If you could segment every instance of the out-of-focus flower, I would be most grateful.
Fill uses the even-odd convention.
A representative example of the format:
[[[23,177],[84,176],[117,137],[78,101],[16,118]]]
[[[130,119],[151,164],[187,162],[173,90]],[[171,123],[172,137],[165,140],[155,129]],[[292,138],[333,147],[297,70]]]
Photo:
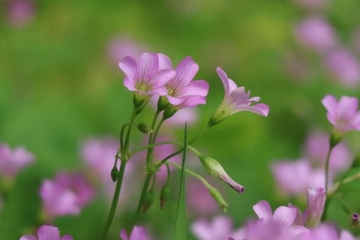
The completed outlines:
[[[82,208],[93,198],[94,194],[94,189],[88,181],[82,174],[78,173],[59,173],[54,180],[45,179],[42,183],[40,190],[40,196],[42,200],[44,213],[46,218],[52,219],[53,217],[65,215],[75,215],[79,214]]]
[[[27,24],[33,20],[34,16],[35,8],[34,4],[32,0],[9,0],[6,7],[7,19],[10,24],[15,27],[19,27],[27,25]]]
[[[108,45],[108,53],[113,62],[117,64],[124,58],[127,56],[130,56],[137,60],[139,59],[141,55],[144,51],[145,47],[141,44],[129,38],[123,37],[118,37],[111,40]]]
[[[223,240],[229,238],[227,237],[231,237],[234,239],[243,239],[243,232],[240,230],[233,230],[233,224],[231,219],[227,217],[221,216],[217,216],[219,217],[216,217],[210,222],[207,221],[202,219],[195,222],[191,225],[191,230],[194,235],[200,240]]]
[[[323,213],[326,199],[326,193],[324,189],[325,188],[319,187],[321,188],[308,188],[307,193],[307,208],[304,213],[305,226],[310,227],[314,227],[318,226],[321,220],[321,217]]]
[[[253,209],[256,214],[261,221],[261,218],[264,222],[272,220],[274,220],[280,223],[284,226],[286,227],[290,227],[293,223],[294,222],[297,215],[297,209],[290,207],[281,206],[276,209],[274,213],[272,213],[272,210],[269,203],[267,201],[263,200],[253,206]]]
[[[11,178],[15,177],[22,168],[34,161],[34,156],[30,153],[26,151],[23,147],[18,147],[13,150],[10,149],[8,145],[2,144],[0,144],[0,174],[6,177]]]
[[[310,162],[304,159],[301,159],[296,161],[284,161],[274,162],[271,167],[272,172],[280,189],[284,194],[291,195],[303,194],[309,186],[318,187],[324,187],[325,183],[324,181],[325,177],[325,173],[323,169],[316,170],[312,168]]]
[[[332,27],[324,18],[320,17],[310,17],[300,22],[295,31],[295,36],[298,41],[305,46],[315,50],[323,52],[324,51],[329,50],[333,48],[337,45],[337,40]]]
[[[346,86],[351,87],[358,85],[360,81],[360,63],[356,58],[350,51],[343,49],[336,49],[326,53],[324,59],[324,63],[325,67],[331,76],[338,80]]]
[[[119,64],[120,69],[124,72],[126,76],[124,80],[124,84],[127,89],[131,91],[135,91],[138,97],[142,100],[141,97],[145,97],[145,95],[151,95],[155,94],[160,95],[165,95],[168,93],[165,84],[175,76],[175,71],[165,69],[159,70],[159,63],[158,54],[150,53],[143,53],[140,58],[138,64],[134,58],[128,56],[123,59]]]
[[[232,80],[228,78],[225,72],[219,67],[216,70],[224,86],[225,94],[224,98],[222,102],[218,108],[209,121],[208,125],[212,126],[222,121],[227,117],[240,111],[249,111],[263,116],[267,116],[269,112],[269,107],[265,104],[258,104],[251,106],[251,104],[260,100],[260,97],[249,98],[250,92],[245,93],[245,87],[237,87],[236,83]]]
[[[318,131],[313,131],[309,133],[309,134],[306,140],[304,152],[307,159],[308,159],[319,168],[324,168],[326,159],[326,156],[329,149],[329,137],[326,133]],[[335,175],[339,172],[343,171],[349,168],[351,164],[352,160],[351,152],[348,147],[344,142],[340,142],[339,144],[334,147],[331,153],[329,165],[329,169],[332,174]]]
[[[360,131],[360,111],[357,111],[358,103],[358,99],[354,97],[342,96],[339,101],[332,95],[327,95],[322,99],[322,103],[327,111],[327,118],[333,126],[336,133],[341,135],[351,130],[356,130]]]
[[[68,235],[66,235],[62,237],[60,237],[60,232],[58,228],[56,227],[51,226],[47,225],[42,225],[38,230],[37,235],[39,236],[37,237],[36,237],[32,235],[25,235],[20,238],[20,240],[73,240],[72,236]]]
[[[301,237],[297,238],[300,240],[318,240],[322,239],[331,240],[340,240],[338,231],[337,230],[333,225],[326,223],[324,223],[315,228],[313,228],[307,233],[302,234]]]
[[[340,237],[340,239],[338,240],[359,240],[359,238],[354,237],[352,234],[345,230],[341,230]]]
[[[134,226],[133,230],[132,231],[130,236],[128,237],[125,229],[122,230],[120,234],[121,239],[124,240],[146,240],[148,236],[146,229],[144,227]]]
[[[193,81],[194,77],[198,71],[199,67],[197,63],[195,63],[191,57],[185,57],[178,65],[175,70],[176,74],[171,80],[166,83],[167,92],[166,96],[170,104],[176,106],[183,105],[186,107],[193,107],[202,104],[206,104],[206,97],[208,93],[209,89],[209,84],[203,80],[199,80]],[[159,63],[160,69],[164,69],[171,70],[173,69],[172,63],[168,57],[162,54],[158,54],[159,59]]]

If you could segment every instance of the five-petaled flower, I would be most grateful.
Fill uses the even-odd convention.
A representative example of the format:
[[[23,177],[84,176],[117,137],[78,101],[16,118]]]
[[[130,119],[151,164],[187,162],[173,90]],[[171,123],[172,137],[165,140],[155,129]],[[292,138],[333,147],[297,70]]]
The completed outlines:
[[[269,112],[269,107],[265,104],[258,104],[250,106],[253,102],[258,102],[260,99],[260,97],[249,98],[250,92],[245,93],[245,87],[237,87],[236,83],[232,80],[228,78],[225,72],[219,67],[216,70],[219,76],[223,83],[225,91],[225,95],[222,102],[218,108],[209,121],[208,125],[212,126],[222,121],[227,117],[240,111],[249,111],[263,116],[267,116]]]
[[[333,125],[335,134],[342,135],[351,130],[356,130],[360,131],[360,111],[357,111],[358,103],[358,99],[354,97],[342,96],[339,101],[332,95],[327,95],[322,99],[322,103],[327,111],[327,118],[332,125]]]

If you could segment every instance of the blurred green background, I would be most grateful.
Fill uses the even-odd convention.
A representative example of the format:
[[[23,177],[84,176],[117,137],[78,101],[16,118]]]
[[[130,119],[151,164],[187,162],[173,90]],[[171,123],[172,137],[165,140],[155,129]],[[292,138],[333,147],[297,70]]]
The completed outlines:
[[[311,53],[307,53],[315,72],[304,81],[299,81],[287,73],[285,56],[287,52],[299,48],[293,36],[294,25],[308,13],[292,2],[275,0],[261,1],[230,0],[226,1],[207,0],[125,1],[59,1],[49,0],[45,1],[34,1],[34,17],[28,22],[20,26],[11,24],[7,16],[8,2],[1,1],[0,44],[0,141],[12,146],[23,145],[36,156],[36,162],[21,172],[1,213],[0,239],[17,239],[36,223],[40,206],[38,190],[43,177],[52,178],[58,170],[84,168],[79,151],[82,141],[90,137],[117,136],[122,124],[130,120],[132,95],[122,84],[123,75],[109,55],[109,44],[118,37],[132,40],[144,46],[144,50],[163,53],[169,56],[175,65],[186,56],[191,56],[199,64],[200,69],[195,79],[206,79],[210,85],[210,91],[206,105],[198,107],[200,121],[189,129],[192,135],[206,122],[223,98],[223,87],[215,71],[216,66],[221,66],[231,79],[250,90],[252,96],[261,96],[261,102],[270,105],[270,115],[266,118],[246,112],[237,114],[205,133],[194,145],[219,161],[231,176],[246,187],[245,193],[240,195],[224,185],[219,184],[230,206],[226,214],[234,219],[235,227],[240,227],[249,216],[254,216],[252,206],[261,199],[269,200],[273,207],[286,204],[294,199],[279,198],[268,163],[274,160],[300,157],[303,143],[308,131],[314,128],[330,131],[331,127],[325,117],[326,112],[320,101],[326,94],[359,96],[359,88],[349,89],[334,81],[329,81],[327,74],[322,71]],[[96,198],[79,217],[64,217],[54,221],[63,233],[72,234],[75,239],[97,239],[106,218],[107,209],[101,198]],[[348,41],[350,32],[360,23],[360,1],[356,0],[333,0],[324,13],[344,41]],[[145,219],[157,234],[171,234],[174,221],[174,207],[160,211],[151,209]],[[118,218],[112,228],[112,234],[116,235],[135,209],[126,209],[127,215]],[[335,207],[328,217],[347,227],[347,216]],[[357,134],[350,134],[350,140],[355,154],[358,149]],[[150,121],[150,110],[141,117],[146,121]],[[304,203],[294,200],[304,208]]]

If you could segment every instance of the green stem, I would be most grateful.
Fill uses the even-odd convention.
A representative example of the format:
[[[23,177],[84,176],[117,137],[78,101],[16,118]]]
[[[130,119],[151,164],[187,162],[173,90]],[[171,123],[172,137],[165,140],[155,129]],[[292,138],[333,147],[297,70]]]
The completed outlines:
[[[199,179],[205,186],[209,188],[212,187],[203,177],[192,171],[186,168],[184,168],[184,171],[189,174]],[[172,162],[169,162],[169,161],[165,164],[170,165],[171,165],[181,170],[182,167],[179,165]]]
[[[330,146],[328,151],[327,153],[325,165],[325,189],[326,193],[328,192],[329,172],[329,165],[331,153],[333,149],[333,146]]]
[[[128,130],[126,136],[124,147],[125,150],[127,150],[129,146],[130,136],[132,128],[133,123],[136,116],[136,111],[134,108],[131,118],[128,128]]]
[[[113,220],[117,205],[120,194],[121,187],[124,174],[125,168],[127,162],[125,161],[121,161],[120,169],[118,175],[117,182],[116,186],[112,203],[110,210],[105,227],[104,228],[101,239],[106,239],[106,237],[107,235]]]

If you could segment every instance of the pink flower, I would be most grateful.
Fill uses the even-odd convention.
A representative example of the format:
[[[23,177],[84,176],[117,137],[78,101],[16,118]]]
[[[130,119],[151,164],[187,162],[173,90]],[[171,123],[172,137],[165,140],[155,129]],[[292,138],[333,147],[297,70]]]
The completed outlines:
[[[36,237],[32,235],[25,235],[20,238],[20,240],[73,240],[73,239],[70,235],[66,235],[61,238],[60,235],[59,229],[56,227],[51,226],[47,225],[42,225],[38,230],[38,237]]]
[[[346,86],[351,87],[358,85],[360,81],[360,63],[356,58],[350,51],[343,49],[337,49],[329,52],[325,55],[324,63],[325,67],[330,74],[336,79],[340,81]]]
[[[122,230],[120,234],[120,236],[122,239],[123,240],[146,240],[148,235],[146,229],[144,227],[134,226],[134,227],[131,233],[130,237],[128,237],[125,229]]]
[[[23,168],[34,161],[34,156],[30,153],[26,151],[23,147],[18,147],[13,150],[10,149],[8,145],[2,144],[0,144],[0,174],[6,177],[15,177],[22,168]]]
[[[27,24],[33,20],[34,16],[35,8],[34,4],[32,0],[11,0],[13,1],[8,1],[7,10],[7,18],[9,22],[12,26],[19,27],[27,25]]]
[[[165,84],[175,76],[175,71],[163,69],[164,70],[159,70],[159,60],[157,54],[149,53],[143,53],[140,58],[139,62],[137,63],[134,58],[128,56],[123,59],[119,64],[120,69],[124,72],[126,76],[124,80],[124,84],[126,88],[131,91],[135,91],[139,96],[146,95],[151,95],[155,94],[162,95],[167,95],[167,90]]]
[[[186,57],[179,63],[176,69],[176,74],[171,80],[166,83],[167,93],[166,97],[171,105],[177,106],[182,105],[185,107],[191,107],[206,103],[206,97],[208,93],[209,89],[209,84],[203,80],[199,80],[193,81],[194,77],[198,71],[199,67],[193,60],[191,57]],[[170,59],[166,56],[162,54],[158,54],[160,66],[160,69],[164,69],[171,70],[173,69]]]
[[[57,216],[68,215],[75,215],[79,214],[82,208],[93,198],[94,194],[94,190],[90,184],[87,180],[82,174],[72,173],[73,174],[65,173],[59,173],[54,180],[45,179],[42,183],[40,191],[40,195],[43,203],[43,208],[47,217],[52,218]]]
[[[218,216],[213,219],[210,223],[208,221],[201,219],[203,220],[198,220],[194,223],[191,226],[191,230],[196,237],[200,240],[224,240],[228,238],[228,237],[232,237],[234,239],[243,239],[243,232],[240,230],[233,230],[233,224],[231,219],[227,217],[223,216]]]
[[[315,227],[320,224],[322,214],[323,214],[326,198],[326,193],[324,189],[325,188],[319,187],[321,188],[308,188],[307,193],[307,209],[306,209],[304,214],[305,226],[310,227]]]
[[[325,19],[321,17],[311,17],[302,21],[297,27],[295,31],[296,38],[303,44],[308,47],[322,52],[323,51],[331,49],[336,46],[337,42],[333,29]]]
[[[267,116],[269,112],[269,107],[265,104],[258,104],[250,106],[253,102],[257,102],[261,99],[258,97],[249,98],[250,92],[246,93],[244,87],[238,87],[233,80],[229,79],[224,71],[219,67],[216,70],[219,76],[223,83],[225,91],[225,95],[223,100],[221,104],[213,115],[209,121],[210,126],[217,124],[223,120],[227,117],[240,111],[249,111],[263,116]]]
[[[316,228],[310,229],[312,230],[308,233],[301,235],[302,236],[297,239],[301,240],[318,240],[322,239],[331,240],[340,240],[338,231],[337,230],[333,225],[326,223],[324,223],[322,224]]]
[[[354,97],[342,96],[339,101],[332,95],[327,95],[322,99],[322,103],[327,111],[327,118],[333,126],[335,131],[340,134],[343,134],[351,130],[356,130],[360,131],[360,111],[357,111],[358,103],[358,99]]]

